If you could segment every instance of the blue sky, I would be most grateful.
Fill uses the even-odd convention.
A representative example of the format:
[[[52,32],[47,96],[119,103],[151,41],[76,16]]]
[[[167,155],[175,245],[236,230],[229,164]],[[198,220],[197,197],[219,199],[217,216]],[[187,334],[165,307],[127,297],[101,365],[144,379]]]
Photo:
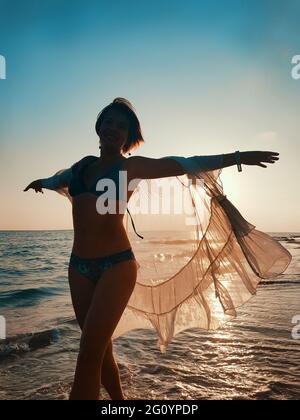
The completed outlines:
[[[235,150],[275,150],[281,153],[280,163],[266,170],[246,167],[241,175],[234,167],[223,171],[224,190],[249,221],[266,231],[299,231],[300,199],[295,190],[299,169],[299,129],[300,82],[291,78],[291,58],[300,52],[300,1],[215,1],[124,1],[80,0],[0,1],[0,54],[6,58],[7,80],[0,80],[0,191],[3,198],[0,210],[0,229],[55,229],[72,227],[70,205],[65,199],[52,192],[40,195],[30,192],[26,194],[21,191],[31,180],[48,176],[88,154],[98,154],[98,140],[94,131],[95,118],[100,110],[119,95],[131,101],[139,117],[146,142],[135,154],[153,157],[172,155],[188,156],[231,152]]]

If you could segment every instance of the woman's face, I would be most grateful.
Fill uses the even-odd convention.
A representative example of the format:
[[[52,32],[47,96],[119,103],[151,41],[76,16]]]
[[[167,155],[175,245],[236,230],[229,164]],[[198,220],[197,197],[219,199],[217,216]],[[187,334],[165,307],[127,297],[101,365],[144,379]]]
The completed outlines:
[[[116,110],[110,109],[104,114],[104,118],[101,125],[99,130],[100,142],[101,147],[108,150],[113,151],[120,152],[124,144],[127,142],[129,130],[129,123],[126,117],[122,114]]]

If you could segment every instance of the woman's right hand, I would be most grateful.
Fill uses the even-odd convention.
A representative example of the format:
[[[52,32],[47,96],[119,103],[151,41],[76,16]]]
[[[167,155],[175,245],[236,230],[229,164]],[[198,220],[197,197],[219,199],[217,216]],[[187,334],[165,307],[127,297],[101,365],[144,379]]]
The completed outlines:
[[[41,181],[39,178],[38,180],[36,180],[30,183],[23,191],[25,192],[32,188],[33,189],[34,189],[36,193],[39,192],[43,193]]]
[[[267,151],[252,151],[250,152],[241,152],[241,162],[242,164],[251,165],[256,165],[267,169],[267,165],[264,164],[267,163],[273,164],[279,160],[279,153],[275,152]]]

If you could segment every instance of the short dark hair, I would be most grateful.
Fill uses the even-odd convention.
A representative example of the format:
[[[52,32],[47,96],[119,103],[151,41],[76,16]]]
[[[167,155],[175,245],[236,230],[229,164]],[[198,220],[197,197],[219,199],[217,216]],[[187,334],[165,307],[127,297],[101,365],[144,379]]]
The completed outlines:
[[[136,115],[133,107],[131,103],[127,100],[125,98],[117,97],[98,114],[95,126],[96,133],[99,136],[100,127],[103,121],[106,112],[112,109],[118,111],[124,115],[129,121],[129,125],[128,138],[122,149],[122,152],[125,153],[137,148],[140,144],[145,142],[142,133],[139,120]]]

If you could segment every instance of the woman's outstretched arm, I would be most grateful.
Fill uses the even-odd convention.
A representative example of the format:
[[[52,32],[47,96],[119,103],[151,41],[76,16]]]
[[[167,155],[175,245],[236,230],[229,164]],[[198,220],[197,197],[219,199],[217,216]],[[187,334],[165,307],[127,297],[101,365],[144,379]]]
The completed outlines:
[[[193,173],[205,172],[232,166],[237,164],[236,153],[227,154],[204,156],[193,156],[188,158],[177,156],[169,156],[157,159],[138,156],[130,158],[130,168],[134,178],[146,179],[150,179],[175,176],[179,176],[188,173],[186,172]],[[255,165],[265,168],[267,167],[266,163],[274,164],[279,158],[279,153],[266,151],[255,151],[251,152],[240,152],[240,163],[247,165]],[[190,168],[187,172],[186,168]]]
[[[42,187],[48,189],[52,190],[56,190],[58,188],[68,186],[72,175],[72,170],[73,169],[70,168],[63,170],[50,177],[42,179],[39,179],[32,182],[23,190],[24,192],[30,189],[31,188],[35,190],[36,192],[40,192],[43,193]]]

